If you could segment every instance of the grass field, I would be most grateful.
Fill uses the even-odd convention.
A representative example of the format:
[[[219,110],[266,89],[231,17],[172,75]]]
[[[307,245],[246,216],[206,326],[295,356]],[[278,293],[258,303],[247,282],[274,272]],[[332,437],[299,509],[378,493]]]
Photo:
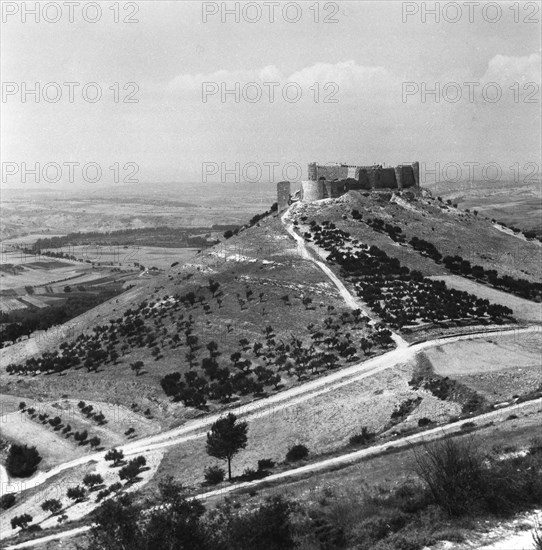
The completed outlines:
[[[520,395],[533,390],[542,385],[542,343],[538,333],[511,336],[497,336],[481,340],[463,341],[427,350],[423,353],[431,362],[436,373],[442,376],[447,376],[459,381],[485,396],[489,402],[509,401],[516,395]]]

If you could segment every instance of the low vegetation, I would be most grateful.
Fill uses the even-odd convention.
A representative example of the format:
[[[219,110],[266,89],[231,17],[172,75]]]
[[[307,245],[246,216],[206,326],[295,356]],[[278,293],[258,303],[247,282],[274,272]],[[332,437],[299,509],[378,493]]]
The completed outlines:
[[[135,550],[147,548],[189,548],[231,550],[275,550],[298,549],[419,550],[440,540],[461,541],[477,519],[504,518],[542,503],[542,446],[533,443],[525,456],[503,457],[495,454],[483,455],[476,440],[464,438],[450,438],[415,449],[417,477],[390,489],[364,490],[362,478],[358,487],[324,489],[320,498],[312,501],[295,501],[282,496],[258,499],[244,506],[229,499],[215,508],[207,510],[199,501],[189,500],[184,489],[170,478],[162,481],[159,493],[148,502],[137,502],[133,496],[125,495],[108,500],[94,515],[95,526],[89,541],[89,549],[129,548]]]

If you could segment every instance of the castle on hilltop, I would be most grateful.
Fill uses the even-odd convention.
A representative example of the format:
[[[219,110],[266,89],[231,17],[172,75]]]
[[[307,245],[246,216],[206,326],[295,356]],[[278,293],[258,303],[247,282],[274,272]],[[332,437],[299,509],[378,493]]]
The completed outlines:
[[[308,180],[301,182],[301,189],[291,196],[291,182],[285,181],[277,183],[277,202],[279,211],[286,209],[290,203],[295,201],[310,202],[327,198],[336,198],[351,190],[368,191],[387,189],[395,189],[400,190],[410,188],[419,188],[419,161],[408,164],[403,164],[393,167],[385,167],[381,165],[360,166],[334,163],[322,165],[315,162],[308,164]]]

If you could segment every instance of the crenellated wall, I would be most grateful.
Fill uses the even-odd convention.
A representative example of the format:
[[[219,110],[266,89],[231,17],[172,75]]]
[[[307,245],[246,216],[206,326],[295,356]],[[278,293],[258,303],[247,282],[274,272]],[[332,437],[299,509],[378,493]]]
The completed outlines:
[[[323,178],[327,182],[339,180],[354,179],[358,181],[358,189],[378,189],[382,188],[401,189],[411,187],[419,187],[419,164],[417,161],[410,164],[403,164],[392,168],[384,167],[381,165],[358,165],[332,164],[320,165],[317,163],[310,163],[308,167],[308,175],[310,180],[315,181]]]
[[[301,182],[300,200],[304,202],[310,202],[327,198],[336,198],[351,190],[369,190],[419,188],[419,161],[407,164],[403,164],[393,167],[385,167],[381,165],[360,165],[332,164],[320,165],[315,162],[308,164],[308,180]],[[279,211],[284,210],[291,201],[289,182],[280,182],[277,187]]]

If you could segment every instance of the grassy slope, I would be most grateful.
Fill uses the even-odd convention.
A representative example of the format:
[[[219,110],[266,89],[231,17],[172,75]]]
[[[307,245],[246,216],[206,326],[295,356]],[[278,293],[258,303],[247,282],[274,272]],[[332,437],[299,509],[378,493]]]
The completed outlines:
[[[87,313],[74,320],[74,335],[95,325],[107,323],[110,318],[120,316],[123,310],[136,307],[144,297],[158,301],[161,296],[192,291],[204,296],[212,305],[212,311],[206,315],[200,305],[187,311],[165,312],[159,316],[170,336],[176,332],[175,323],[180,313],[193,315],[195,321],[195,331],[203,347],[198,354],[199,359],[208,354],[204,344],[212,340],[217,342],[225,362],[237,348],[239,339],[245,337],[251,341],[261,339],[264,326],[272,325],[276,333],[276,341],[288,340],[292,334],[299,338],[306,338],[308,323],[321,324],[329,306],[336,307],[336,316],[348,310],[335,289],[318,268],[308,261],[300,259],[290,238],[283,230],[279,220],[275,218],[267,221],[198,258],[198,264],[172,268],[164,275],[145,283],[119,298],[119,304],[114,300]],[[185,348],[171,349],[165,346],[162,359],[155,360],[147,347],[130,349],[117,365],[104,367],[97,373],[87,373],[85,369],[69,370],[61,376],[11,377],[0,373],[3,392],[25,396],[37,396],[44,401],[61,395],[89,400],[101,400],[130,406],[136,402],[140,411],[150,408],[155,418],[164,423],[179,422],[188,415],[195,415],[180,404],[171,404],[159,385],[160,378],[173,371],[186,371]],[[34,352],[55,348],[56,342],[30,340],[9,348],[3,358],[2,365],[20,361]],[[206,286],[210,277],[220,282],[224,294],[222,306],[218,308]],[[128,365],[139,359],[146,364],[141,376],[135,376]],[[253,290],[253,298],[241,307],[236,294],[244,297],[247,289]],[[310,296],[314,302],[308,308],[301,303],[302,296]],[[291,305],[286,307],[280,298],[286,294],[290,296]],[[190,272],[193,276],[188,280],[183,280]],[[263,292],[264,296],[260,303],[259,294]]]

